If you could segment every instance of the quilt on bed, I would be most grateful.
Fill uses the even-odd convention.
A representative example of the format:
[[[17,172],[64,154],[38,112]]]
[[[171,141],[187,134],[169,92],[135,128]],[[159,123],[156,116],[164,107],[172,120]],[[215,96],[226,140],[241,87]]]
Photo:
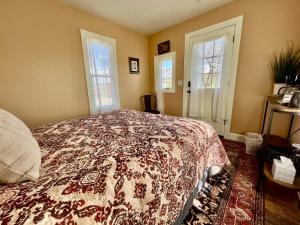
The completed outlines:
[[[119,110],[111,113],[80,119],[76,119],[43,126],[33,131],[34,136],[37,140],[42,150],[42,158],[41,177],[35,182],[26,182],[0,186],[0,221],[4,224],[108,224],[172,224],[179,215],[190,193],[201,178],[204,169],[213,165],[218,165],[222,166],[229,163],[224,149],[214,129],[206,123],[189,119],[137,112],[132,110]]]

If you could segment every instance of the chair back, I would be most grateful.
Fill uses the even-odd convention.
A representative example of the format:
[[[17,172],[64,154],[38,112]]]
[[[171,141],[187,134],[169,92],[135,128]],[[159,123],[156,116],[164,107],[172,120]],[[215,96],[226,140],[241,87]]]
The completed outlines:
[[[156,96],[152,95],[143,95],[145,96],[141,96],[140,101],[142,111],[147,112],[152,112],[157,110],[157,101]]]

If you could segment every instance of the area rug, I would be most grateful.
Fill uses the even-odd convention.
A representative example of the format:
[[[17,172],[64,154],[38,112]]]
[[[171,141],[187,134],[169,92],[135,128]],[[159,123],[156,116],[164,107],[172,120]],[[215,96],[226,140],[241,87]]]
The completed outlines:
[[[245,145],[241,143],[227,140],[222,140],[228,156],[231,162],[231,165],[225,168],[217,175],[208,179],[204,186],[193,201],[193,205],[184,221],[184,225],[216,225],[220,224],[233,225],[260,225],[264,224],[263,209],[264,209],[263,200],[263,193],[256,192],[256,187],[258,172],[258,166],[254,157],[245,153]]]

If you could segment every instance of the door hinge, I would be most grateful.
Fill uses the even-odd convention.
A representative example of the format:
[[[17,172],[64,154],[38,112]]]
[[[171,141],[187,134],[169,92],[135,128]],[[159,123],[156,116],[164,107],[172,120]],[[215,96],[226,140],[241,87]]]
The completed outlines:
[[[235,41],[235,35],[233,35],[233,44]]]
[[[224,120],[224,127],[226,124],[227,120]]]

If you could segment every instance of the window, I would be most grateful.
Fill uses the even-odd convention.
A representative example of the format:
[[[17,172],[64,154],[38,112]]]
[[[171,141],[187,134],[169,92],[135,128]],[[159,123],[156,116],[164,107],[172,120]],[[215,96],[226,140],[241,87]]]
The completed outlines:
[[[202,42],[195,44],[193,51],[193,55],[196,57],[193,57],[194,65],[196,65],[195,72],[197,77],[196,80],[198,89],[209,88],[221,88],[221,79],[223,67],[224,56],[225,36],[219,38]]]
[[[171,52],[163,55],[156,56],[155,59],[155,71],[156,87],[157,91],[159,91],[165,93],[175,93],[175,64],[176,54],[175,52]]]
[[[110,38],[93,33],[87,31],[81,30],[81,34],[85,67],[89,99],[90,109],[91,114],[94,114],[111,111],[120,108],[119,98],[118,83],[117,67],[116,58],[116,45],[115,40]]]

